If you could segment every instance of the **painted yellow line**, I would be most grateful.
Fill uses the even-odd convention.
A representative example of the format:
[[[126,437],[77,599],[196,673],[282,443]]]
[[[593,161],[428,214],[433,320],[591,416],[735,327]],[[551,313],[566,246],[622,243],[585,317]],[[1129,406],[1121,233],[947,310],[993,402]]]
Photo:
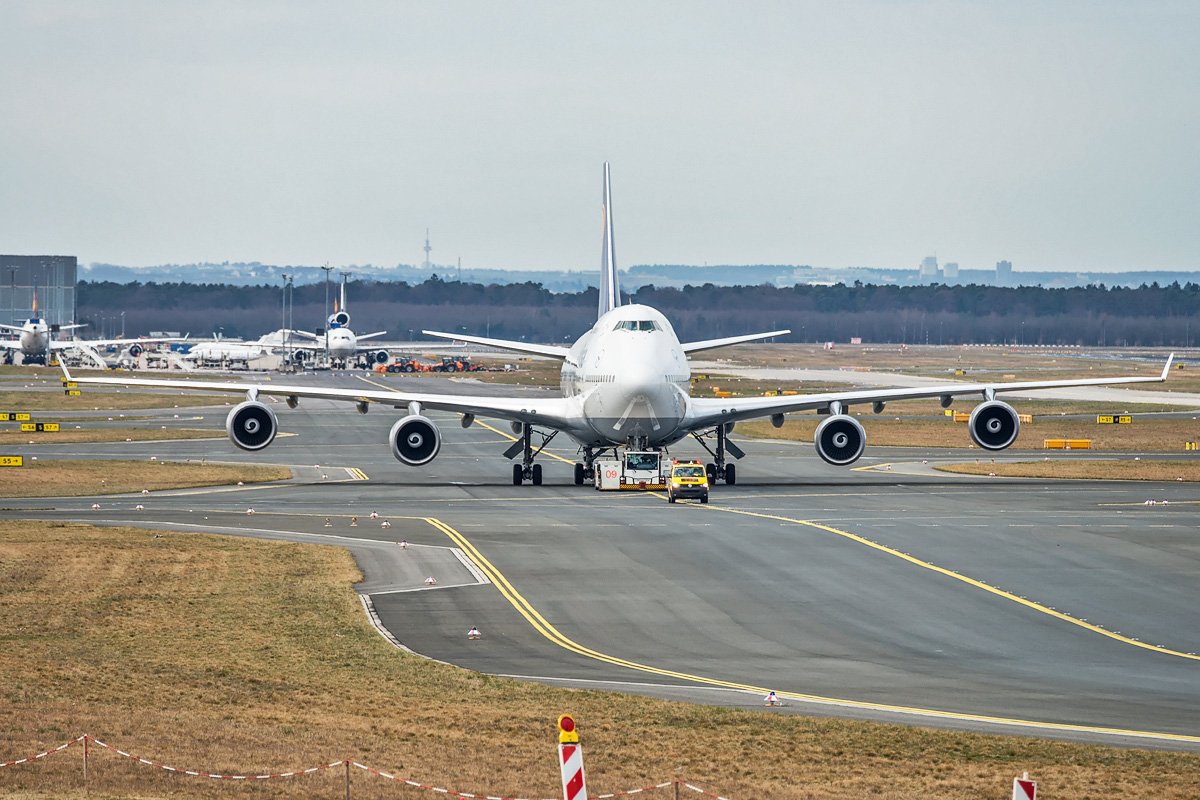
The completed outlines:
[[[840,536],[915,565],[969,585],[976,588],[1111,639],[1154,652],[1196,661],[1200,661],[1200,656],[1146,643],[1105,629],[1038,603],[1020,597],[980,581],[871,541],[863,537],[811,520],[803,520],[776,515],[715,506],[702,506],[705,510],[767,519],[815,528]]]
[[[542,616],[480,552],[467,538],[450,526],[434,518],[426,517],[425,521],[445,534],[460,547],[516,610],[544,637],[559,647],[591,659],[639,671],[707,685],[767,694],[766,688],[654,667],[600,653],[575,642],[560,632]],[[1042,722],[865,702],[805,694],[777,691],[776,693],[787,698],[818,703],[923,716],[1054,730],[1109,734],[1193,742],[1200,742],[1200,737],[1156,732]]]
[[[851,471],[869,471],[874,470],[880,468],[885,468],[891,464],[889,463],[881,463],[883,464],[870,465],[866,465],[855,468],[851,468]]]

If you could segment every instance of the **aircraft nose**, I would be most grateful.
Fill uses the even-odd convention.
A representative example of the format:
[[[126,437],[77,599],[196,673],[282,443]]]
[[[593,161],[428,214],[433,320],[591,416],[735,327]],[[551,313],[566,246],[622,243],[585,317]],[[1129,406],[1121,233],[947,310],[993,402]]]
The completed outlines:
[[[657,391],[663,379],[662,373],[643,361],[630,360],[620,376],[620,387],[626,399],[631,400],[653,396]]]

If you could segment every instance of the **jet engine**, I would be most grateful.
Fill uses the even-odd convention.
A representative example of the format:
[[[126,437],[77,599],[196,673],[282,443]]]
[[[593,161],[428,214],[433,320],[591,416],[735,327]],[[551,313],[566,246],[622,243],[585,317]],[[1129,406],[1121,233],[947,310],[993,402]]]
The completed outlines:
[[[249,451],[261,450],[271,443],[275,437],[278,428],[276,416],[269,407],[259,401],[245,401],[233,408],[227,416],[226,427],[229,438],[239,448]]]
[[[350,321],[350,317],[348,313],[344,311],[339,311],[329,317],[329,321],[330,327],[346,327]]]
[[[814,441],[818,455],[830,465],[843,466],[854,462],[861,456],[865,448],[866,436],[862,425],[856,420],[846,414],[837,414],[829,417],[819,424],[814,435]]]
[[[291,359],[296,363],[304,363],[312,358],[312,352],[304,349],[298,349],[291,353]]]
[[[419,415],[409,415],[396,422],[390,431],[389,438],[393,454],[396,459],[409,466],[421,466],[433,460],[440,451],[441,442],[439,430],[430,419]]]
[[[133,343],[127,348],[127,352],[130,357],[136,359],[142,355],[143,349],[141,345],[137,343]]]
[[[375,364],[386,364],[389,359],[389,353],[385,350],[378,350],[371,354],[371,358]]]
[[[975,407],[967,421],[971,439],[982,448],[990,450],[1001,450],[1010,446],[1017,437],[1020,425],[1019,417],[1015,409],[1006,403],[996,400],[991,400]]]

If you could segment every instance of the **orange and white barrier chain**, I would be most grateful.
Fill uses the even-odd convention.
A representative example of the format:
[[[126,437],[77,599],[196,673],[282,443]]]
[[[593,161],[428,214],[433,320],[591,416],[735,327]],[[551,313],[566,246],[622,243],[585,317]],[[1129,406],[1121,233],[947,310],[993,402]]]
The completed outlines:
[[[0,768],[22,764],[44,758],[64,750],[72,745],[83,741],[89,737],[86,734],[75,739],[69,741],[51,750],[36,755],[13,761],[0,763]]]
[[[207,773],[196,771],[179,769],[136,756],[116,748],[90,736],[85,736],[93,743],[125,757],[143,764],[179,774],[184,775],[216,779],[239,780],[262,780],[275,778],[292,777],[316,772],[344,764],[344,760],[302,770],[281,773],[258,775],[231,775]]]
[[[340,760],[314,767],[286,772],[256,775],[242,775],[222,774],[182,769],[163,764],[129,753],[88,735],[84,734],[44,753],[13,761],[0,763],[0,768],[33,762],[57,753],[79,743],[92,743],[138,763],[180,775],[223,780],[252,781],[303,776],[343,765],[350,765],[369,773],[416,788],[424,789],[453,797],[466,798],[470,800],[528,800],[524,798],[509,798],[450,790],[395,776],[352,760]],[[662,789],[678,784],[701,794],[721,800],[729,800],[687,783],[678,781],[669,781],[644,788],[589,796],[588,800],[605,800]],[[546,798],[545,800],[561,800],[558,798]]]

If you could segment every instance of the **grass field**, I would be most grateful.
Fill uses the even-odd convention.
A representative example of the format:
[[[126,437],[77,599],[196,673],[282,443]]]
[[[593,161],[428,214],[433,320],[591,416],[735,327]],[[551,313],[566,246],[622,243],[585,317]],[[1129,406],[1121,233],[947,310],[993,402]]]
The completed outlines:
[[[288,468],[251,465],[215,465],[161,461],[105,460],[44,460],[35,462],[26,458],[25,465],[18,468],[4,468],[0,475],[0,497],[50,497],[116,494],[179,488],[264,482],[290,479],[293,475]]]
[[[1011,450],[1043,449],[1044,439],[1091,439],[1092,449],[1111,451],[1161,452],[1185,451],[1185,442],[1200,440],[1200,422],[1178,419],[1142,419],[1126,425],[1100,424],[1088,419],[1066,419],[1046,417],[1022,424],[1018,438]],[[896,419],[885,415],[865,415],[859,419],[867,433],[867,446],[967,447],[971,442],[966,423],[954,423],[950,418],[930,419]],[[782,428],[776,429],[768,421],[755,421],[737,424],[735,432],[749,437],[793,440],[811,442],[816,426],[824,419],[815,415],[788,416]]]
[[[1130,460],[1076,460],[1072,459],[1007,463],[968,463],[936,466],[937,471],[981,475],[993,473],[997,476],[1017,477],[1108,480],[1176,481],[1180,478],[1185,482],[1200,481],[1200,461]]]
[[[203,439],[220,438],[225,435],[223,431],[198,429],[168,428],[76,428],[64,426],[59,432],[25,432],[9,429],[0,430],[0,446],[30,444],[60,444],[134,441],[150,441],[184,439]],[[11,423],[15,427],[19,423]]]
[[[228,402],[238,402],[245,397],[211,393],[195,394],[179,392],[172,394],[163,394],[136,392],[128,390],[86,388],[80,396],[69,396],[60,391],[8,390],[0,391],[0,410],[37,413],[43,417],[45,413],[62,412],[112,411],[138,409],[207,406],[223,406]]]
[[[1200,756],[1109,748],[681,704],[590,690],[568,690],[490,677],[410,656],[387,645],[368,625],[350,584],[360,577],[349,555],[341,549],[225,537],[63,524],[0,522],[0,675],[0,761],[31,755],[85,732],[122,749],[172,766],[231,774],[264,774],[351,758],[404,777],[459,791],[515,797],[558,797],[555,719],[568,711],[579,721],[592,795],[680,779],[733,798],[928,800],[932,798],[1005,798],[1013,777],[1028,769],[1045,796],[1073,800],[1120,795],[1194,799],[1200,780]],[[332,770],[287,780],[235,784],[169,775],[93,747],[89,797],[342,797],[342,772]],[[21,798],[83,798],[81,751],[73,748],[44,761],[0,770],[0,794]],[[355,770],[352,798],[417,797],[423,794]],[[673,798],[670,789],[645,796]]]

